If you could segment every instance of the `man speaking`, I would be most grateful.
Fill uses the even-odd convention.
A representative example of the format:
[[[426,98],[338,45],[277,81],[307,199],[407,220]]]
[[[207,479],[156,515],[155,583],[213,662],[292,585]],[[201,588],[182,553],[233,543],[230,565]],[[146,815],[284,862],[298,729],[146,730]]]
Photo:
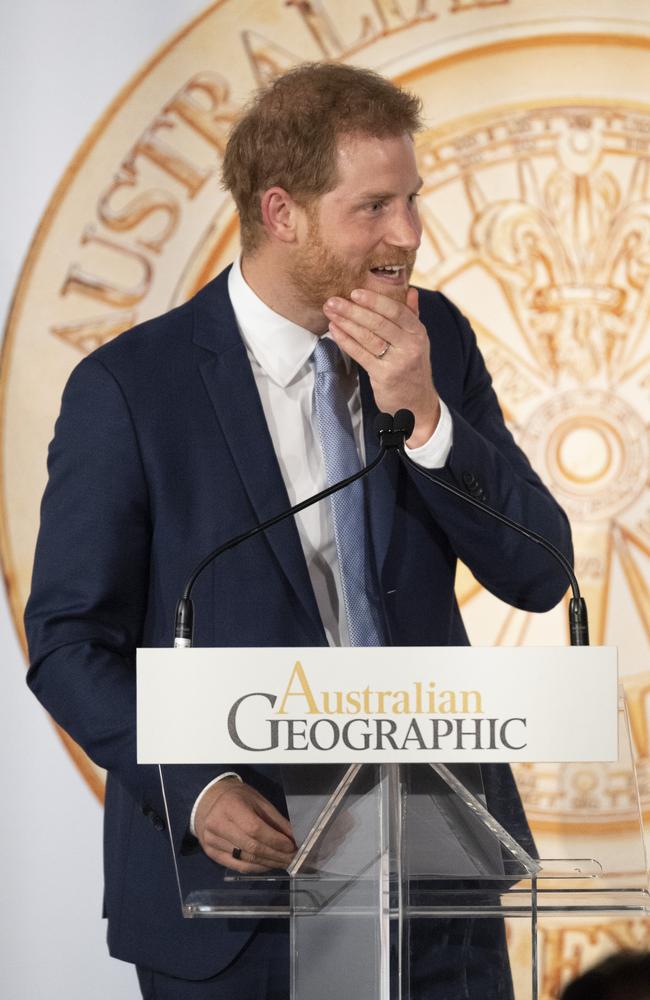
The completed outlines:
[[[27,682],[56,720],[108,774],[105,813],[105,909],[111,955],[135,963],[144,997],[171,1000],[277,1000],[288,997],[288,947],[284,927],[221,921],[184,921],[181,916],[156,768],[136,764],[135,647],[170,645],[176,598],[193,567],[214,547],[354,471],[377,452],[372,423],[378,411],[412,410],[416,422],[407,446],[411,458],[546,537],[570,557],[569,524],[507,431],[470,325],[443,295],[409,287],[421,232],[413,137],[421,127],[419,100],[371,72],[341,65],[315,64],[295,68],[258,94],[232,132],[223,164],[223,181],[235,200],[241,223],[242,257],[183,306],[122,335],[83,360],[68,381],[49,457],[49,473],[26,623],[32,661]],[[424,480],[399,464],[305,511],[210,566],[194,592],[199,646],[438,645],[468,643],[453,590],[457,557],[501,600],[531,611],[546,611],[563,596],[565,578],[545,552]],[[275,769],[222,765],[171,769],[175,807],[185,819],[179,862],[254,873],[286,866],[296,850]],[[487,1000],[512,996],[499,938],[465,920],[444,931],[462,976],[445,979],[444,998]],[[434,957],[412,995],[438,997]]]

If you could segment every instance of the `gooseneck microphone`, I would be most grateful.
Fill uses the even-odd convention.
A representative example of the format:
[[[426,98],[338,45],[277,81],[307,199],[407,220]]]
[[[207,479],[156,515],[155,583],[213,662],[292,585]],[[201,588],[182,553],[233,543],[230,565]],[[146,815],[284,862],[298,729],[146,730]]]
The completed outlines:
[[[380,434],[380,452],[374,460],[351,476],[342,480],[245,532],[231,539],[209,553],[196,567],[188,579],[182,596],[177,604],[175,621],[174,648],[187,648],[192,646],[194,615],[191,593],[196,580],[206,567],[225,552],[238,546],[249,539],[307,508],[319,502],[369,474],[383,462],[388,452],[394,445],[390,444],[397,433],[393,428],[394,418],[386,414],[379,414],[375,422],[375,431]],[[382,442],[382,433],[387,435],[385,442]]]
[[[388,447],[395,448],[402,463],[414,470],[419,475],[517,532],[546,550],[562,566],[570,583],[573,595],[569,603],[569,622],[570,644],[574,646],[589,645],[588,617],[586,604],[580,593],[578,582],[570,563],[563,553],[547,539],[508,517],[477,498],[465,493],[459,488],[436,476],[431,471],[416,464],[405,452],[404,443],[411,435],[415,424],[414,415],[409,410],[399,410],[393,419],[393,428],[402,443],[394,443],[386,423],[377,428],[381,443],[383,434],[389,435]]]
[[[375,459],[352,476],[348,477],[245,532],[231,539],[212,551],[198,564],[189,577],[176,609],[174,648],[192,647],[194,616],[191,593],[196,580],[207,566],[225,552],[238,546],[251,538],[368,475],[383,462],[389,452],[396,452],[401,462],[436,485],[512,529],[543,548],[559,562],[568,577],[573,593],[569,606],[569,624],[571,645],[589,645],[587,611],[585,602],[580,593],[578,583],[569,561],[551,542],[479,500],[416,464],[405,454],[405,442],[412,434],[415,422],[414,414],[408,410],[400,410],[393,416],[381,412],[375,419],[374,427],[379,439],[380,452]]]

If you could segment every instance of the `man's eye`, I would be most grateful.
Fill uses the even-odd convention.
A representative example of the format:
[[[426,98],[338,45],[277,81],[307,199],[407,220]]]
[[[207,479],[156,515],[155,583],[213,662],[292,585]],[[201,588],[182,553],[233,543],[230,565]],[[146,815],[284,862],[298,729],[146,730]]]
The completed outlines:
[[[370,203],[368,207],[371,212],[378,212],[384,207],[384,203],[380,201]]]

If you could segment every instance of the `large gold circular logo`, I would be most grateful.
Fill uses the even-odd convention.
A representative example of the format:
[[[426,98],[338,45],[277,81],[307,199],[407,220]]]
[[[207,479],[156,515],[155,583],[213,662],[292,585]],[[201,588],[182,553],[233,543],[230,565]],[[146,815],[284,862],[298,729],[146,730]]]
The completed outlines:
[[[219,185],[219,170],[229,128],[254,86],[302,60],[334,59],[374,68],[422,95],[428,127],[418,140],[424,234],[415,279],[449,294],[473,322],[508,424],[572,520],[578,575],[590,608],[592,642],[619,645],[643,803],[650,810],[650,672],[648,668],[650,531],[648,415],[650,406],[650,106],[646,103],[650,18],[622,19],[615,1],[599,5],[597,19],[588,2],[546,4],[543,19],[536,0],[364,0],[352,5],[334,0],[220,0],[180,31],[120,93],[75,156],[47,208],[20,279],[7,328],[2,364],[2,558],[18,632],[30,580],[47,451],[64,381],[83,355],[126,329],[183,301],[228,263],[238,250],[238,229],[232,204]],[[542,847],[592,834],[619,847],[636,828],[636,788],[613,767],[525,765],[516,774]],[[492,599],[461,566],[456,585],[473,641],[479,644],[564,644],[566,618],[561,609],[534,617]],[[553,996],[553,977],[576,944],[566,931],[549,927],[547,946],[554,954],[544,995]],[[74,746],[67,744],[90,784],[101,794],[102,776]]]
[[[419,264],[422,283],[448,291],[472,319],[507,419],[515,436],[572,520],[578,575],[589,604],[592,642],[620,645],[623,674],[631,675],[626,690],[632,705],[639,777],[646,810],[650,804],[650,774],[647,731],[647,686],[635,677],[645,669],[650,620],[646,574],[650,543],[648,392],[650,381],[647,238],[650,204],[644,153],[650,125],[650,109],[616,107],[591,101],[536,102],[531,99],[526,108],[500,108],[452,121],[422,137],[419,152],[426,179],[424,203],[425,243]],[[613,796],[607,768],[583,765],[580,769],[531,767],[517,769],[529,813],[538,831],[598,828],[620,834],[621,827],[638,830],[636,788],[631,785]],[[547,636],[540,634],[540,618],[497,605],[465,574],[460,583],[465,615],[481,640],[508,643],[564,641],[560,619],[546,616]]]

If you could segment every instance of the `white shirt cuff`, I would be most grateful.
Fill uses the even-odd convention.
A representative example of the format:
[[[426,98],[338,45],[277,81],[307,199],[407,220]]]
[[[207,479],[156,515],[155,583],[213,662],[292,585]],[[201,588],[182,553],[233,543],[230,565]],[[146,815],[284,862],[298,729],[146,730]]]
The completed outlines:
[[[194,804],[190,817],[189,825],[190,833],[196,837],[195,824],[196,813],[200,802],[205,793],[216,784],[225,778],[230,777],[235,777],[238,781],[243,782],[241,776],[234,772],[224,772],[216,777],[205,786],[199,794]]]
[[[406,455],[421,467],[431,469],[444,467],[453,443],[453,423],[450,412],[444,401],[440,399],[440,415],[438,423],[430,439],[422,445],[413,449],[405,446]]]

